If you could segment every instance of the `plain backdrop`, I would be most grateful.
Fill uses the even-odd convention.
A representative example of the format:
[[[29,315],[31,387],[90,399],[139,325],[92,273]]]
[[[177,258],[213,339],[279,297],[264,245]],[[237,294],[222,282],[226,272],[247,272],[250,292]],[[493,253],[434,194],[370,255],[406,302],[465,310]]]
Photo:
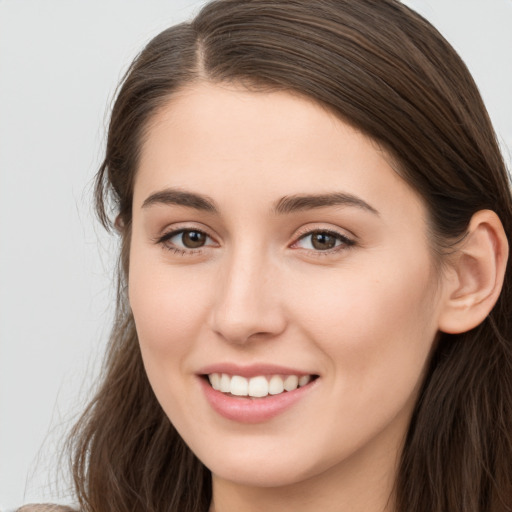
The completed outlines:
[[[109,108],[117,84],[127,66],[144,44],[165,27],[190,17],[205,2],[189,0],[0,0],[0,510],[6,511],[23,503],[41,501],[69,502],[65,468],[59,478],[58,445],[84,405],[97,375],[112,315],[114,267],[117,242],[102,231],[93,216],[91,182],[101,157]],[[512,0],[410,0],[406,2],[433,22],[461,54],[476,79],[493,120],[510,167],[512,143]]]

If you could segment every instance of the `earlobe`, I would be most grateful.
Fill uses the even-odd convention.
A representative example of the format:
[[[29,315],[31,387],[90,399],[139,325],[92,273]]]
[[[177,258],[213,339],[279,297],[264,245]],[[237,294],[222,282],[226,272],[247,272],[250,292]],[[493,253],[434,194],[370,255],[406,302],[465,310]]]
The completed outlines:
[[[124,229],[124,222],[121,216],[121,214],[118,214],[115,219],[114,223],[114,227],[115,229],[118,233],[122,233]]]
[[[449,278],[446,279],[444,292],[443,305],[439,321],[439,328],[442,332],[456,334],[468,331],[477,326],[486,318],[494,306],[500,294],[503,284],[509,248],[507,238],[500,220],[495,212],[488,210],[482,210],[474,214],[469,225],[467,235],[457,248],[456,252],[449,263]]]

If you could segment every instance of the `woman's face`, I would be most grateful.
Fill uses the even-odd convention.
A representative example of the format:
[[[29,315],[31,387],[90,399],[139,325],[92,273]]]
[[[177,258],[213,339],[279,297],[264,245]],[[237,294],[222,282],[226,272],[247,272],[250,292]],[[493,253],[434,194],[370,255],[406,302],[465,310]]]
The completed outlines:
[[[188,445],[218,479],[260,486],[277,486],[301,482],[314,477],[363,470],[378,465],[386,475],[395,464],[438,327],[443,281],[434,270],[427,232],[425,209],[420,199],[392,168],[380,147],[313,102],[285,92],[259,93],[224,85],[201,84],[190,87],[174,97],[153,119],[144,144],[135,184],[128,292],[147,374],[161,406]]]

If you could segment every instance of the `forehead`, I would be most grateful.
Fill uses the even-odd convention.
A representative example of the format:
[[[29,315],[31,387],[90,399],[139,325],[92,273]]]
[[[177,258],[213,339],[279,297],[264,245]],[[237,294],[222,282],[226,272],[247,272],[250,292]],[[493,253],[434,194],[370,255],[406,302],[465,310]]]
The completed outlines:
[[[166,187],[189,189],[211,196],[222,203],[238,204],[244,208],[261,201],[273,202],[277,198],[296,194],[342,192],[361,196],[378,210],[394,210],[409,215],[414,211],[417,216],[424,217],[424,210],[421,199],[393,169],[388,156],[376,143],[341,120],[326,109],[310,99],[286,92],[256,92],[226,84],[199,83],[186,88],[175,95],[156,113],[147,129],[135,184],[135,205],[140,205],[148,195]]]

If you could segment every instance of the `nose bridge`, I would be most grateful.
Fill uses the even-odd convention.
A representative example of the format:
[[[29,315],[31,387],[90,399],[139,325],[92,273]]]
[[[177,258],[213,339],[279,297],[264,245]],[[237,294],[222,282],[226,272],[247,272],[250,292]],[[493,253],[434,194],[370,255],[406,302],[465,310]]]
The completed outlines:
[[[257,248],[241,244],[223,262],[222,268],[218,276],[218,290],[212,312],[212,327],[222,337],[231,343],[243,343],[256,336],[270,337],[277,334],[283,330],[285,325],[285,319],[279,303],[279,299],[275,287],[275,270],[269,257],[261,246]]]

